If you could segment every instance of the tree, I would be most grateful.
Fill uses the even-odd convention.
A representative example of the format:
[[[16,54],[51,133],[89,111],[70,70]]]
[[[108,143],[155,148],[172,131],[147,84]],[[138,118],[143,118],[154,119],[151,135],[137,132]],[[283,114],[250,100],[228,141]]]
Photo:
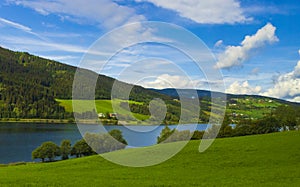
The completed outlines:
[[[69,154],[71,153],[71,144],[70,140],[63,140],[61,143],[60,148],[62,159],[63,160],[65,160],[69,158]]]
[[[279,131],[281,126],[280,127],[279,121],[275,118],[271,116],[267,117],[265,117],[262,119],[257,121],[254,125],[255,134],[264,134],[268,133],[277,132]]]
[[[290,129],[288,130],[294,129],[297,125],[297,113],[295,108],[291,106],[288,106],[282,105],[278,107],[277,107],[274,113],[275,117],[279,120],[279,123],[285,131],[288,127]]]
[[[229,125],[232,123],[232,119],[231,121],[228,115],[225,115],[224,119],[219,132],[218,137],[228,137],[232,136],[233,130],[231,126]]]
[[[186,141],[190,140],[192,135],[190,131],[189,130],[177,131],[179,130],[174,130],[174,131],[171,136],[167,139],[164,141],[167,142],[184,141]]]
[[[85,134],[84,138],[89,145],[91,146],[94,151],[100,154],[101,153],[109,152],[117,150],[123,149],[126,147],[127,143],[125,139],[123,138],[122,133],[120,130],[113,130],[108,133],[97,133],[99,134],[93,133],[89,133]]]
[[[208,128],[208,132],[206,136],[204,138],[208,139],[212,139],[217,137],[220,129],[221,128],[220,125],[218,125],[212,124],[214,125],[210,125],[212,126]]]
[[[168,138],[174,133],[174,128],[172,131],[167,125],[161,132],[159,137],[157,137],[157,142],[158,144],[164,141]]]
[[[82,140],[77,141],[73,147],[72,146],[71,152],[71,156],[76,155],[77,159],[79,157],[86,156],[94,154],[94,152],[90,146],[88,145],[84,139],[80,139]]]
[[[32,153],[32,158],[35,159],[40,158],[44,163],[46,157],[50,161],[52,161],[56,158],[54,157],[60,156],[60,150],[59,146],[58,146],[54,143],[50,141],[46,142],[45,141],[42,145],[35,149]]]
[[[46,157],[45,154],[42,153],[42,149],[41,146],[37,148],[32,152],[32,159],[38,159],[38,158],[42,160],[42,162],[44,162]]]
[[[205,131],[200,131],[196,130],[195,132],[194,130],[193,136],[192,134],[191,140],[198,140],[202,139],[203,135],[204,135]]]
[[[127,143],[125,139],[124,139],[121,131],[117,129],[114,129],[110,131],[109,134],[110,135],[116,140],[119,142],[124,144],[127,145]]]
[[[171,130],[167,125],[161,132],[159,137],[157,137],[157,143],[165,143],[179,141],[185,141],[190,140],[193,134],[188,130],[179,131],[175,129]]]

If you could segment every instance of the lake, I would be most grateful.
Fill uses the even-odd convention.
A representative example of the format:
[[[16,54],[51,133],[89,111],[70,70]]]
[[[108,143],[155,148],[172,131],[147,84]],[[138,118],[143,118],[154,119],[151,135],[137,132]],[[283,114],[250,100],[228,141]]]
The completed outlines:
[[[46,141],[52,141],[59,145],[63,139],[69,139],[73,144],[82,138],[81,134],[76,124],[48,124],[26,123],[0,123],[0,151],[1,155],[0,159],[0,163],[9,163],[23,161],[29,162],[34,160],[31,159],[31,152],[37,147]],[[113,129],[118,129],[122,131],[124,137],[128,143],[129,147],[139,147],[148,146],[156,144],[156,139],[159,135],[164,126],[105,126],[105,130],[109,131]],[[181,125],[179,130],[188,130],[192,129],[201,130],[205,130],[208,125],[202,124],[196,125]],[[84,129],[88,129],[88,132],[97,132],[98,125],[88,125],[84,125]],[[173,129],[177,127],[176,125],[169,125],[170,128]]]

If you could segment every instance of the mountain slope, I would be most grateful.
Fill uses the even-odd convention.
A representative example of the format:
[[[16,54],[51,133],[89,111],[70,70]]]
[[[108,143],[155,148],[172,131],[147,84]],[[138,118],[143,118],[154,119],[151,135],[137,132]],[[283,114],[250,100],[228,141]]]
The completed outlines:
[[[77,68],[69,65],[31,55],[25,52],[15,52],[0,47],[0,119],[7,118],[31,118],[64,119],[73,118],[73,113],[66,109],[57,102],[57,99],[69,100],[72,99],[72,89],[74,76]],[[226,113],[234,118],[239,115],[245,118],[258,119],[270,113],[276,108],[281,105],[286,105],[299,107],[300,104],[288,102],[283,100],[259,96],[239,95],[235,95],[227,94],[227,109]],[[178,95],[176,89],[165,89],[161,90],[151,89],[146,89],[140,86],[133,86],[129,99],[143,103],[142,105],[131,105],[131,111],[145,115],[149,115],[148,105],[151,100],[155,98],[160,98],[164,100],[167,106],[168,111],[165,120],[171,123],[178,122],[181,112],[181,104],[178,100]],[[95,99],[111,99],[111,88],[116,80],[110,77],[103,75],[99,75],[92,71],[88,70],[83,70],[93,77],[98,77],[95,89]],[[197,90],[197,94],[193,98],[199,98],[201,108],[199,121],[202,123],[207,123],[210,115],[211,101],[211,92],[204,90]],[[192,98],[191,90],[185,89],[180,89],[184,97]],[[133,85],[118,81],[120,88]],[[220,95],[224,94],[215,92],[215,94]],[[92,78],[86,77],[87,81]]]
[[[0,47],[0,118],[67,118],[72,117],[72,114],[65,111],[55,99],[72,99],[72,88],[74,75],[76,71],[76,67],[71,66],[54,61],[42,58],[28,54],[29,53],[11,51]],[[94,72],[87,70],[86,71],[98,78],[95,90],[95,99],[111,99],[111,89],[115,79],[102,75],[98,75]],[[131,100],[142,101],[144,102],[149,101],[156,97],[168,99],[169,97],[146,89],[139,86],[134,86],[131,92],[130,97]],[[128,86],[129,84],[120,82],[121,86]]]

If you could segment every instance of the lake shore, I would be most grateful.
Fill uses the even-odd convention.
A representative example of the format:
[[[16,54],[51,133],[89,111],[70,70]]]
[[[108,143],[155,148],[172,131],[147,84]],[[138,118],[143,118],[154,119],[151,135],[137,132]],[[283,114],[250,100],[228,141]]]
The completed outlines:
[[[104,119],[96,120],[76,120],[76,121],[73,119],[28,119],[8,118],[3,118],[1,119],[0,120],[0,124],[3,123],[35,123],[54,124],[74,124],[78,123],[85,124],[94,124],[96,125],[101,123],[101,124],[106,126],[117,125],[123,126],[124,125],[128,126],[132,126],[141,125],[147,126],[151,125],[146,122],[140,121],[142,122],[134,121],[120,121]],[[162,124],[159,125],[176,125],[175,121],[174,123]],[[190,124],[192,123],[188,123],[186,124]]]
[[[2,118],[1,120],[0,118],[0,123],[43,123],[52,124],[50,123],[58,124],[62,124],[75,123],[75,121],[74,120],[66,119],[25,119],[9,118]]]
[[[116,125],[116,124],[115,120],[108,120],[110,121],[104,120],[100,120],[96,121],[94,120],[76,120],[76,121],[73,119],[25,119],[7,118],[3,118],[5,119],[0,119],[0,123],[36,123],[53,124],[74,124],[78,123],[85,124],[97,124],[101,123],[104,125]]]

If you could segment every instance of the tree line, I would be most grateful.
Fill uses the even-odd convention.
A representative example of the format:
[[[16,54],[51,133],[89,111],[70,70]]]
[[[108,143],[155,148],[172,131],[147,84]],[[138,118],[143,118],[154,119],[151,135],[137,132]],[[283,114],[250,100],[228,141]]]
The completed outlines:
[[[208,129],[206,138],[213,138],[215,137],[220,138],[240,136],[260,134],[264,134],[282,131],[289,130],[300,130],[300,109],[290,106],[282,105],[277,108],[272,112],[261,119],[254,120],[250,119],[240,119],[237,124],[233,125],[229,115],[225,115],[222,125],[211,125]],[[205,131],[196,131],[192,132],[188,131],[179,131],[175,129],[171,130],[167,125],[161,132],[157,139],[157,143],[164,143],[171,142],[188,140],[190,139],[195,140],[199,140],[203,138]]]
[[[126,147],[127,143],[123,136],[121,131],[115,129],[107,133],[86,133],[83,139],[79,140],[72,146],[70,140],[63,140],[59,146],[54,143],[50,141],[42,143],[39,147],[32,151],[32,159],[41,159],[42,162],[48,161],[54,161],[57,157],[61,156],[61,159],[64,160],[69,159],[70,156],[80,157],[103,153],[123,149]]]

